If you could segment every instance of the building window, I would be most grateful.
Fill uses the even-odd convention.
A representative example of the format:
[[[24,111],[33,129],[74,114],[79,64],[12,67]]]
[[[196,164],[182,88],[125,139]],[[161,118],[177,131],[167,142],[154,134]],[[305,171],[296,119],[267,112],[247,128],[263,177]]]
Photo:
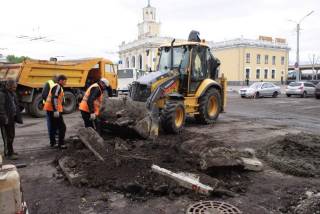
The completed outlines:
[[[139,55],[139,64],[138,68],[141,69],[142,69],[142,64],[143,66],[142,61],[142,55]]]
[[[135,68],[135,56],[132,56],[131,63],[131,67],[134,68]]]
[[[276,56],[273,56],[272,59],[272,65],[275,65],[276,63]]]
[[[126,63],[125,64],[128,69],[129,67],[129,58],[126,58]]]
[[[268,69],[265,69],[264,72],[264,79],[268,79]]]
[[[265,64],[268,64],[268,55],[265,55]]]
[[[250,63],[250,53],[246,53],[246,63]]]
[[[260,79],[260,69],[256,69],[256,79]]]
[[[250,78],[250,69],[248,68],[246,68],[245,73],[245,78],[248,79]]]
[[[281,58],[281,65],[284,65],[285,61],[285,57],[283,55]]]
[[[275,70],[273,69],[272,71],[271,78],[274,79],[275,79]]]
[[[260,58],[261,58],[260,54],[257,54],[257,64],[260,64]]]

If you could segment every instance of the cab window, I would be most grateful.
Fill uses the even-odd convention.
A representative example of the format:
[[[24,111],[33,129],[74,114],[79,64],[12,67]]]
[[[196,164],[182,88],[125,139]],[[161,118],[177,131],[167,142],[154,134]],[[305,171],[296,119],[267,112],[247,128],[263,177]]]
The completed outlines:
[[[207,65],[206,60],[207,62],[206,52],[206,48],[200,47],[196,47],[193,49],[192,60],[192,66],[191,79],[189,92],[195,92],[199,85],[200,85],[201,81],[205,79],[207,75]]]
[[[113,73],[114,72],[113,65],[111,64],[105,64],[105,72],[112,72]]]

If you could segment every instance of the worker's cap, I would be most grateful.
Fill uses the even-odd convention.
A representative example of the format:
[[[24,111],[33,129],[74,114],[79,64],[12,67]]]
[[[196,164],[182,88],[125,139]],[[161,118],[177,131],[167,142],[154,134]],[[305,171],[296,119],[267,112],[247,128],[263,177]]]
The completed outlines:
[[[109,81],[107,79],[103,78],[102,79],[101,77],[100,82],[105,83],[103,84],[107,87],[109,87]]]

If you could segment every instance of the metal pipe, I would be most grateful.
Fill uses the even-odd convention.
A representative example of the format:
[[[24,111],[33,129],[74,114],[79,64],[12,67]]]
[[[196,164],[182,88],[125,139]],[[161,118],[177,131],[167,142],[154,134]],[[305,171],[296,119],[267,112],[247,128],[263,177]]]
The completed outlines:
[[[173,56],[174,58],[173,53],[173,45],[175,41],[175,39],[173,39],[171,43],[171,71],[173,68],[173,58],[174,60]]]

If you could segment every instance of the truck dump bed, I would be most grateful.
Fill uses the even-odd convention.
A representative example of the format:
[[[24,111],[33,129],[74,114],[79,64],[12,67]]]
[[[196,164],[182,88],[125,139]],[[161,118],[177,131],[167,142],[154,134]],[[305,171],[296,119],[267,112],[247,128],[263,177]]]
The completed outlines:
[[[105,62],[107,64],[113,64],[111,61],[100,58],[95,58],[93,59],[72,60],[68,61],[58,61],[36,60],[27,60],[22,63],[18,64],[6,64],[0,65],[0,80],[5,80],[9,78],[12,78],[17,80],[19,84],[25,86],[33,88],[41,88],[46,81],[50,79],[54,76],[58,74],[62,74],[67,75],[68,79],[66,87],[84,87],[86,80],[91,69],[98,68],[101,61]],[[110,85],[113,85],[112,81]]]

